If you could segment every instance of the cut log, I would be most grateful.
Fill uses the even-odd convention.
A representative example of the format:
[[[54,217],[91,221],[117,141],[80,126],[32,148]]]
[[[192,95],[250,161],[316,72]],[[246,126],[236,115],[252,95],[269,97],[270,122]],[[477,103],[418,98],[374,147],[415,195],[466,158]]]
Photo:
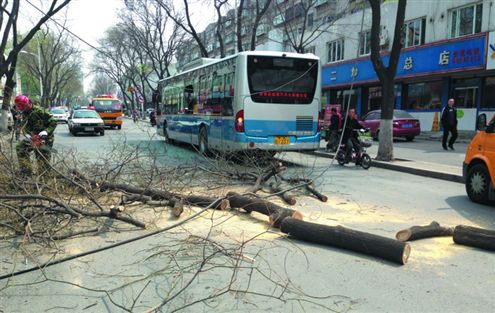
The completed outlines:
[[[184,207],[184,202],[185,201],[176,199],[172,202],[174,202],[173,209],[172,207],[172,212],[174,216],[174,217],[178,218],[183,213]]]
[[[459,225],[455,227],[453,234],[453,239],[456,244],[466,245],[492,251],[495,251],[495,231],[463,225]]]
[[[240,195],[234,192],[230,192],[226,195],[229,201],[232,208],[241,208],[249,213],[255,211],[265,215],[269,217],[270,222],[273,227],[279,228],[281,223],[285,218],[290,217],[301,220],[303,219],[302,213],[296,210],[284,208],[268,201],[263,200],[258,198],[245,196]]]
[[[314,188],[314,187],[309,184],[306,185],[307,190],[317,197],[320,201],[325,202],[329,201],[328,200],[328,197],[322,194],[315,189]]]
[[[406,263],[410,254],[410,245],[400,241],[372,234],[346,228],[342,226],[331,226],[318,224],[294,219],[289,217],[284,219],[281,224],[281,231],[297,239],[313,243],[329,246],[341,248],[374,256],[394,262],[402,265]]]
[[[432,221],[429,225],[421,226],[413,226],[407,229],[399,231],[396,235],[397,240],[402,241],[412,241],[420,239],[427,238],[445,236],[452,236],[454,229],[451,227],[444,227],[440,226],[438,222]]]
[[[295,205],[297,201],[296,201],[295,197],[288,192],[283,190],[280,186],[277,186],[273,184],[271,186],[270,184],[271,190],[271,192],[275,194],[280,197],[283,201],[289,205]]]

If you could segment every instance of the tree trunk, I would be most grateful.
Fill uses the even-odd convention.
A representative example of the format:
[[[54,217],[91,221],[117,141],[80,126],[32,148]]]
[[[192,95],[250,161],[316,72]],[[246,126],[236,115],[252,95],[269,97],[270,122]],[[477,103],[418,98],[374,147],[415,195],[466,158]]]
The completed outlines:
[[[341,248],[374,256],[394,262],[402,265],[406,263],[410,254],[410,246],[406,243],[392,239],[368,233],[357,231],[340,226],[331,226],[302,221],[291,218],[285,218],[281,224],[281,231],[297,239],[313,243]]]
[[[428,225],[424,226],[413,226],[407,229],[399,231],[396,235],[397,240],[405,242],[406,241],[411,241],[426,238],[436,237],[443,236],[452,236],[454,228],[450,227],[444,227],[440,226],[438,222],[434,221]]]
[[[394,78],[388,79],[382,81],[382,97],[381,114],[378,151],[376,159],[382,161],[389,161],[393,160],[393,130],[392,126],[393,120],[393,115],[395,99],[394,86]]]
[[[453,234],[453,239],[455,243],[479,248],[492,251],[495,251],[495,230],[489,230],[461,225],[455,227]]]
[[[301,212],[292,209],[284,208],[275,204],[258,198],[245,196],[240,195],[234,192],[230,192],[226,195],[232,208],[241,208],[250,213],[254,211],[258,212],[269,217],[270,222],[274,228],[279,228],[281,223],[285,218],[290,217],[302,220],[303,216]]]
[[[244,0],[240,0],[240,1],[236,14],[237,14],[237,18],[236,23],[237,23],[236,28],[237,46],[238,52],[242,52],[243,51],[242,38],[242,18],[244,7]]]
[[[392,48],[390,52],[388,66],[385,65],[380,54],[380,38],[379,40],[381,25],[381,6],[383,1],[379,0],[368,0],[371,7],[372,14],[371,37],[370,43],[371,53],[370,58],[374,69],[378,77],[382,87],[382,94],[381,117],[378,153],[376,159],[383,161],[389,161],[393,160],[393,143],[392,122],[395,99],[394,86],[394,82],[398,64],[402,44],[401,40],[405,16],[406,0],[399,0],[396,15]]]

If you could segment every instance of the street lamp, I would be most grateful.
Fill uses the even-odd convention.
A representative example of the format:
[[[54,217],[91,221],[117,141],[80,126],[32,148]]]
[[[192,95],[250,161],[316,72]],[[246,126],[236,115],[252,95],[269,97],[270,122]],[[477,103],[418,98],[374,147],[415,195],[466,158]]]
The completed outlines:
[[[38,44],[38,52],[37,54],[23,50],[20,50],[20,53],[23,53],[32,55],[36,57],[37,57],[38,63],[39,75],[40,93],[40,102],[42,102],[43,96],[43,91],[42,74],[41,57],[40,52],[40,48]]]

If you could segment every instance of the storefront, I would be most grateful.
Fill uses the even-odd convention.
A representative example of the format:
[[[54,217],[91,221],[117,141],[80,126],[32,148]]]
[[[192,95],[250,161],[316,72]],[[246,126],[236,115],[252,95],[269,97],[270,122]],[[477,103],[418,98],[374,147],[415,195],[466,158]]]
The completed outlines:
[[[450,98],[454,98],[459,109],[459,130],[475,130],[476,115],[481,111],[495,109],[495,55],[492,72],[485,68],[485,59],[492,57],[486,55],[487,33],[481,33],[461,38],[440,41],[417,47],[405,49],[401,52],[397,71],[395,92],[396,96],[395,108],[407,110],[421,121],[421,127],[423,131],[439,130],[438,125],[439,114]],[[366,57],[324,66],[322,70],[322,87],[326,94],[328,103],[339,104],[342,98],[336,95],[348,92],[352,84],[356,94],[355,108],[362,115],[371,110],[378,109],[381,104],[381,89],[370,59]],[[384,63],[388,64],[388,56],[384,56]],[[490,38],[495,37],[490,34]]]
[[[488,36],[487,48],[486,59],[486,75],[483,80],[482,85],[482,98],[480,108],[480,113],[486,113],[488,118],[491,118],[495,113],[495,32],[490,32]]]

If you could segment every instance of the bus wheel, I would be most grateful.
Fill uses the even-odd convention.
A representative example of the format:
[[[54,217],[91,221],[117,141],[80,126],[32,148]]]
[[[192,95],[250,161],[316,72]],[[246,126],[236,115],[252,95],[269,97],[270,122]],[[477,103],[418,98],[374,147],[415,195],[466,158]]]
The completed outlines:
[[[204,127],[201,127],[199,133],[198,137],[199,143],[199,151],[202,155],[207,156],[209,152],[208,145],[207,135],[206,130]]]
[[[117,125],[117,129],[120,130],[121,130],[122,126],[123,125]]]

